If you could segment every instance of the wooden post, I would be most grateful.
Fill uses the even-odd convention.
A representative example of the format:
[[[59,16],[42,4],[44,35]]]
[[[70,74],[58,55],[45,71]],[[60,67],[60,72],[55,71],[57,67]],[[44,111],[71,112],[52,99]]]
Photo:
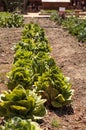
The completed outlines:
[[[65,17],[65,7],[59,7],[59,15],[63,20]]]

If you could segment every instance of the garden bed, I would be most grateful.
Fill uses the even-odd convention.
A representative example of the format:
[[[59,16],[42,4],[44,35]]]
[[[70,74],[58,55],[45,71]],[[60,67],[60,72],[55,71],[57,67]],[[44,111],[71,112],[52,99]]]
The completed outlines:
[[[38,23],[39,23],[39,25],[45,29],[46,35],[50,43],[52,50],[51,54],[52,56],[55,60],[57,64],[61,69],[64,74],[65,75],[69,77],[72,84],[72,88],[75,90],[73,98],[73,101],[71,106],[60,109],[56,109],[48,108],[48,113],[42,121],[41,124],[40,122],[42,128],[44,128],[44,130],[58,130],[56,129],[65,130],[85,130],[86,126],[85,127],[86,121],[86,114],[85,116],[86,110],[86,99],[85,101],[86,95],[86,91],[85,93],[86,87],[86,44],[84,43],[79,43],[73,36],[69,35],[67,31],[63,30],[62,27],[59,26],[49,20],[49,18],[25,18],[25,23],[31,22],[32,21]],[[5,75],[5,74],[11,70],[11,66],[13,61],[13,57],[14,53],[12,49],[13,45],[18,42],[21,38],[21,35],[23,28],[10,28],[12,29],[6,28],[0,28],[0,93],[4,90],[8,89],[7,88],[5,84],[5,83],[7,79]]]

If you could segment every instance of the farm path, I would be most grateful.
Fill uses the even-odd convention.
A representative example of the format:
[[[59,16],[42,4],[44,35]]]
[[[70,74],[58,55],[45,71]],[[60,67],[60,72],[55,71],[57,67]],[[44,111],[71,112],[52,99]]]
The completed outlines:
[[[44,28],[45,32],[46,35],[50,43],[50,45],[52,49],[51,54],[52,56],[55,60],[57,64],[61,69],[65,76],[70,77],[70,81],[72,85],[72,88],[75,90],[73,98],[72,106],[62,109],[48,110],[48,112],[47,117],[46,115],[43,122],[41,125],[44,129],[45,130],[85,130],[86,128],[86,44],[84,43],[80,43],[73,37],[64,29],[53,22],[48,19],[50,18],[32,18],[26,17],[25,19],[25,23],[28,23],[32,21],[32,22],[37,23],[42,27]],[[8,29],[3,28],[2,30],[0,27],[0,94],[2,91],[7,89],[5,83],[6,79],[7,81],[5,74],[10,71],[13,60],[13,57],[14,53],[12,49],[13,45],[18,42],[21,38],[21,35],[23,28],[18,28],[20,29],[15,28],[11,29],[7,28]],[[52,122],[56,119],[58,123],[56,127],[52,127]]]

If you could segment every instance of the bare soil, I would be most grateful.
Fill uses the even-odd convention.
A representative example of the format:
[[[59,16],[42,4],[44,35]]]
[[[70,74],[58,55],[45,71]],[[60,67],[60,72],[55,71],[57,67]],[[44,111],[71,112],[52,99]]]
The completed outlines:
[[[51,54],[52,56],[55,60],[57,64],[61,69],[64,75],[68,77],[70,77],[70,81],[72,85],[72,89],[74,89],[75,90],[73,98],[73,103],[72,101],[71,106],[68,106],[60,109],[56,109],[48,108],[48,113],[40,123],[40,124],[43,129],[44,130],[86,130],[86,43],[79,43],[76,38],[68,34],[67,30],[64,29],[53,22],[48,19],[50,18],[25,18],[25,23],[33,22],[37,23],[42,27],[45,29],[45,33],[50,43],[52,50]],[[23,28],[10,28],[12,29],[6,28],[0,28],[0,92],[1,94],[3,90],[7,90],[6,81],[7,81],[6,74],[6,73],[10,71],[12,66],[13,61],[13,57],[14,53],[12,49],[15,44],[21,39],[21,36]]]

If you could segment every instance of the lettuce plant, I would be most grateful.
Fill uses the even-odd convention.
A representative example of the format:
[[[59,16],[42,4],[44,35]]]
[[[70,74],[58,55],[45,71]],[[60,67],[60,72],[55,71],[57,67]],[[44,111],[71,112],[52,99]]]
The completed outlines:
[[[42,130],[39,126],[39,124],[31,120],[25,119],[23,119],[19,117],[14,117],[6,121],[4,121],[4,125],[2,125],[0,126],[0,130]]]
[[[27,60],[31,60],[33,55],[33,53],[34,52],[23,49],[18,49],[14,55],[14,63],[13,64],[19,60],[21,60],[22,62],[23,59],[27,61]]]
[[[35,41],[33,42],[39,41],[43,41],[45,37],[45,34],[43,29],[37,24],[29,23],[31,24],[27,24],[24,28],[23,32],[22,39],[32,39]]]
[[[22,40],[24,43],[28,43],[29,48],[29,52],[31,50],[36,53],[40,51],[43,51],[50,52],[49,42],[48,41],[46,37],[45,36],[44,30],[37,24],[29,23],[31,24],[26,25],[24,28],[24,30],[22,36]]]
[[[23,87],[27,89],[30,88],[31,88],[32,83],[33,85],[33,79],[34,81],[33,76],[32,70],[28,69],[30,67],[26,68],[26,66],[23,66],[26,62],[24,60],[20,60],[22,61],[16,63],[18,64],[14,66],[12,70],[8,73],[8,77],[9,79],[7,84],[9,89],[13,90],[16,86],[20,84],[24,86]],[[18,66],[19,65],[20,65],[22,66]],[[23,61],[25,62],[22,62]]]
[[[0,95],[1,99],[0,100],[0,116],[3,116],[8,118],[12,117],[11,118],[15,116],[18,116],[23,118],[36,119],[40,119],[46,114],[46,110],[44,106],[44,104],[45,100],[40,98],[42,97],[40,96],[38,96],[35,92],[35,90],[31,91],[32,90],[26,90],[20,85],[18,85],[12,92],[11,90],[3,92],[4,93]]]
[[[31,51],[36,54],[40,51],[46,52],[50,52],[50,49],[49,44],[48,44],[44,41],[38,42],[34,42],[31,40],[27,40],[29,41],[25,40],[20,42],[15,46],[14,50],[17,51],[18,49],[22,49],[23,51],[23,49],[27,51],[27,50],[30,51]]]
[[[51,57],[48,53],[41,51],[35,55],[33,52],[32,54],[30,50],[30,52],[17,50],[16,54],[15,55],[14,62],[13,66],[12,71],[9,72],[8,77],[9,78],[8,83],[8,88],[12,90],[16,86],[19,84],[23,85],[24,88],[29,89],[27,88],[32,89],[31,86],[32,84],[33,86],[34,82],[38,80],[38,76],[47,71],[53,66],[55,65],[55,62],[53,58],[51,58]]]
[[[49,69],[50,70],[42,74],[43,75],[38,77],[38,81],[36,83],[35,81],[35,86],[36,86],[39,92],[41,92],[42,96],[47,99],[47,102],[49,106],[58,107],[56,108],[61,107],[68,104],[72,101],[71,98],[73,94],[73,90],[71,90],[71,84],[69,82],[68,78],[65,77],[57,67],[51,67],[53,68]]]

